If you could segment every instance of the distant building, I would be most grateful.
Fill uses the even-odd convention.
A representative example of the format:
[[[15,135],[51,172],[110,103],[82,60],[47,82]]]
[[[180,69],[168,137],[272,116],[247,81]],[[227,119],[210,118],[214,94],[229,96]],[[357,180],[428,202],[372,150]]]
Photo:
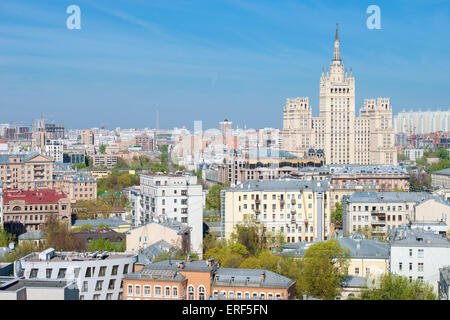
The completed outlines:
[[[94,168],[99,167],[101,167],[112,168],[117,166],[118,156],[114,155],[102,154],[96,154],[91,157],[93,165]]]
[[[152,152],[154,149],[154,139],[150,136],[145,133],[138,135],[135,138],[135,142],[137,146],[141,146],[143,152]]]
[[[185,261],[181,260],[168,260],[137,267],[135,272],[125,276],[124,281],[125,295],[123,300],[207,300],[219,298],[229,300],[249,300],[253,299],[262,300],[270,299],[285,300],[295,300],[295,281],[268,270],[254,269],[220,268],[213,259],[206,261],[194,261],[189,258]]]
[[[79,201],[93,200],[97,199],[97,179],[91,176],[83,175],[78,173],[74,174],[69,173],[67,174],[53,174],[53,188],[60,189],[68,196],[72,203]]]
[[[438,294],[438,282],[440,279],[440,274],[439,269],[444,267],[450,265],[450,242],[448,238],[441,235],[437,235],[432,232],[427,232],[420,229],[412,229],[405,227],[395,229],[392,233],[390,242],[391,250],[390,272],[405,276],[412,280],[420,280],[428,283],[433,286],[435,293]]]
[[[51,158],[56,162],[61,163],[63,162],[63,155],[64,147],[62,142],[57,140],[47,140],[45,146],[45,155]]]
[[[54,249],[50,248],[39,253],[32,253],[20,259],[21,269],[14,271],[21,273],[25,279],[32,279],[36,280],[45,279],[75,280],[79,290],[79,300],[122,300],[123,294],[123,288],[122,281],[125,274],[133,272],[136,259],[135,254],[123,253],[118,253],[98,252],[90,253],[56,252]]]
[[[125,221],[118,217],[112,217],[110,218],[87,219],[77,219],[72,226],[72,228],[82,227],[83,226],[88,225],[94,228],[98,228],[101,226],[106,226],[110,229],[116,232],[120,233],[124,233],[129,231],[131,227],[131,224]]]
[[[45,244],[44,243],[46,238],[46,234],[44,232],[36,231],[31,231],[21,234],[18,238],[18,243],[19,245],[23,245],[26,243],[32,243],[32,244],[37,246]]]
[[[424,149],[405,149],[405,154],[408,159],[412,161],[415,161],[423,157],[423,153]]]

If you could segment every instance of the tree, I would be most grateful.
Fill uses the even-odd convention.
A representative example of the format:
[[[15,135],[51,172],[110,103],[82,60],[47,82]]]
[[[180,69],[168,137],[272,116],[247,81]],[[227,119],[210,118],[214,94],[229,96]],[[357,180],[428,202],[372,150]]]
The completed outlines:
[[[98,238],[100,239],[93,240],[90,242],[89,247],[89,251],[93,252],[96,251],[111,251],[109,252],[117,251],[118,247],[117,245],[113,243],[108,240],[106,240],[103,238]]]
[[[46,235],[46,246],[51,247],[58,251],[85,251],[85,243],[80,239],[73,237],[73,233],[69,229],[68,224],[57,220],[55,216],[51,216],[44,225],[44,232]]]
[[[239,267],[239,268],[254,269],[262,269],[262,266],[259,259],[255,257],[248,257],[243,261]]]
[[[420,280],[411,281],[408,277],[395,274],[390,274],[382,276],[379,289],[376,288],[363,290],[360,299],[363,300],[436,300],[437,298],[433,291],[433,287],[429,284]]]
[[[108,147],[104,144],[102,144],[101,146],[100,144],[99,151],[101,154],[105,154],[106,152],[106,147]]]
[[[222,186],[218,185],[214,185],[209,188],[208,193],[206,196],[206,209],[208,210],[212,209],[213,210],[220,210],[221,201],[220,196],[220,191],[224,189]]]
[[[343,223],[343,206],[342,202],[337,202],[335,205],[335,211],[334,209],[331,213],[331,221],[332,221],[334,225],[339,225],[340,227]]]
[[[8,247],[11,242],[14,242],[15,238],[15,235],[9,233],[4,229],[0,226],[0,247]]]
[[[342,248],[336,239],[332,239],[325,242],[320,242],[311,246],[305,253],[301,262],[301,275],[298,279],[298,291],[316,298],[329,299],[334,299],[339,293],[339,284],[348,265],[349,253],[346,249]]]

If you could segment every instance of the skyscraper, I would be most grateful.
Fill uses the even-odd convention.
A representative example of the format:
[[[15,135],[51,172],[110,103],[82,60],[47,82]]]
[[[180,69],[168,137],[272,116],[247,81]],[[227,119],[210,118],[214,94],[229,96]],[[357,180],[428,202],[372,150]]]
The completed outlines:
[[[310,149],[323,149],[326,164],[396,164],[396,152],[394,144],[394,133],[392,127],[392,110],[389,102],[389,98],[365,99],[359,117],[355,117],[355,80],[350,69],[350,74],[344,67],[340,52],[340,45],[337,24],[334,45],[334,54],[329,68],[325,73],[323,69],[320,81],[319,117],[312,117],[312,110],[307,97],[292,99],[287,99],[286,105],[283,111],[283,129],[281,133],[281,149],[300,157],[305,156]]]

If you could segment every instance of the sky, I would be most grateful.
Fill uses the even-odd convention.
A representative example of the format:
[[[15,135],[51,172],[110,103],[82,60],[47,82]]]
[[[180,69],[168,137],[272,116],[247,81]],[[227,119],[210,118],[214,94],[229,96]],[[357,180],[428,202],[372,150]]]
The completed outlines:
[[[204,128],[218,127],[218,122],[227,119],[242,128],[282,127],[282,111],[286,98],[309,97],[314,115],[318,115],[319,81],[322,69],[328,67],[332,59],[336,22],[339,22],[341,57],[346,68],[352,68],[356,83],[356,109],[358,115],[364,98],[389,97],[395,114],[403,110],[450,110],[450,0],[403,1],[325,0],[76,0],[0,0],[0,123],[21,122],[28,124],[43,114],[51,123],[63,123],[67,128],[116,127],[155,128],[157,111],[160,128],[186,127],[192,129],[194,120],[202,120]],[[66,10],[69,5],[78,5],[81,11],[81,30],[71,30],[65,25],[69,15]],[[381,16],[381,29],[368,29],[366,23],[370,15],[366,11],[369,5],[379,5]]]

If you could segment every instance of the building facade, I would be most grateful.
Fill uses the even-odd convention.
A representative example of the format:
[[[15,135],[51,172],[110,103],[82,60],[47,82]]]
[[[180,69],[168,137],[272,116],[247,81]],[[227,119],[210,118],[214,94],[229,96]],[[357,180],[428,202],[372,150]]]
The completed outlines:
[[[321,149],[324,153],[325,163],[330,164],[397,164],[397,155],[394,143],[394,131],[392,127],[392,110],[389,98],[365,99],[363,107],[360,112],[360,117],[355,116],[355,77],[345,69],[340,54],[340,45],[337,28],[334,46],[334,56],[329,69],[325,74],[324,70],[320,79],[319,117],[312,117],[312,109],[308,98],[287,99],[283,112],[283,129],[281,133],[281,149],[300,157],[306,156],[309,149]]]
[[[270,271],[257,269],[220,268],[212,259],[205,261],[195,261],[188,258],[186,261],[180,260],[167,260],[142,266],[135,272],[124,277],[125,300],[207,300],[214,299],[235,300],[266,299],[289,300],[295,299],[295,281]]]
[[[44,279],[75,280],[79,290],[79,300],[123,300],[123,276],[134,271],[134,265],[136,261],[136,255],[127,253],[118,253],[96,252],[92,253],[56,252],[54,249],[50,248],[39,253],[33,253],[20,259],[21,269],[21,273],[25,279]]]
[[[263,225],[264,230],[273,234],[281,233],[284,237],[286,242],[309,241],[328,239],[331,233],[331,218],[329,181],[305,181],[293,179],[269,181],[247,182],[221,191],[221,236],[226,239],[230,239],[231,235],[235,230],[236,226],[247,221],[252,221]]]
[[[169,218],[187,225],[191,228],[191,251],[197,253],[201,258],[203,247],[203,218],[204,196],[201,184],[198,184],[196,176],[182,173],[170,174],[157,174],[150,175],[140,175],[140,181],[141,195],[143,198],[143,206],[147,223],[159,218],[162,222],[165,218]]]
[[[45,223],[52,215],[59,220],[70,224],[71,220],[71,210],[70,201],[64,193],[60,191],[51,189],[42,189],[35,191],[23,191],[11,189],[3,191],[3,217],[4,221],[3,225],[8,232],[18,235],[30,231],[42,231]]]

